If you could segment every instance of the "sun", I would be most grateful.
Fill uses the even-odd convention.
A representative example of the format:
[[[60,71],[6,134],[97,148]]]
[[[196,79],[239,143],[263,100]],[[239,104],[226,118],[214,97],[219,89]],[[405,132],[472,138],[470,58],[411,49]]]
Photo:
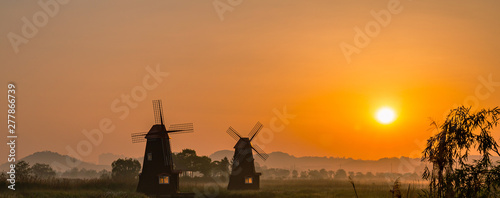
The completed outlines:
[[[388,107],[384,107],[379,109],[378,110],[376,113],[376,118],[379,123],[384,124],[389,124],[393,122],[396,118],[396,114],[394,110],[392,108]]]

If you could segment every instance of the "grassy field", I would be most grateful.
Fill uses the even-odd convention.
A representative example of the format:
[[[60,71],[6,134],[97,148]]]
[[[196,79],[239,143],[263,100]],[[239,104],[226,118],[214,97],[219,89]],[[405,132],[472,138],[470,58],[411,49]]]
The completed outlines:
[[[16,184],[16,191],[8,190],[6,184],[0,191],[0,197],[39,197],[43,198],[47,197],[97,197],[95,198],[104,197],[110,198],[127,197],[147,197],[142,194],[135,192],[137,182],[115,182],[111,180],[101,179],[52,179],[50,180],[32,180],[24,183],[20,182]]]
[[[207,181],[195,181],[181,182],[181,191],[195,193],[209,197],[236,197],[240,198],[267,197],[305,198],[326,197],[356,197],[352,184],[347,181],[319,180],[265,180],[261,182],[261,190],[255,191],[227,191],[225,183],[219,186],[215,182]],[[135,192],[135,183],[125,183],[117,184],[109,181],[91,180],[80,180],[76,181],[68,180],[66,181],[57,181],[56,183],[40,185],[30,184],[23,189],[16,190],[15,192],[3,189],[0,192],[0,197],[99,197],[131,197],[147,197],[143,195]],[[393,184],[382,181],[372,182],[367,182],[355,181],[358,197],[393,197],[390,191]],[[407,183],[402,183],[400,188],[401,194],[405,197],[418,197],[418,193],[427,187],[423,184]],[[407,189],[410,184],[410,190]]]
[[[184,185],[181,190],[185,192],[193,192],[193,190],[203,193],[208,196],[217,195],[217,197],[240,197],[244,198],[259,197],[265,197],[302,198],[306,197],[311,198],[322,197],[356,197],[352,184],[347,181],[319,180],[265,180],[261,182],[261,189],[258,191],[227,191],[223,185],[218,188],[214,188],[214,185],[200,183],[196,184]],[[390,191],[392,188],[392,184],[381,181],[375,182],[355,182],[356,190],[359,197],[392,197],[392,193]],[[421,190],[427,188],[425,184],[403,183],[400,188],[401,194],[405,197],[418,197],[418,194]],[[410,185],[410,189],[408,192],[408,185]]]

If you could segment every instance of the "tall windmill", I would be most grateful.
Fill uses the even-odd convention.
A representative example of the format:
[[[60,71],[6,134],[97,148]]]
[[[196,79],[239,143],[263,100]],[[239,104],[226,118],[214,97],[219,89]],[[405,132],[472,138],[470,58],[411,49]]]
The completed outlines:
[[[137,192],[141,192],[150,195],[156,195],[156,196],[177,194],[179,187],[179,175],[180,171],[174,170],[169,134],[176,133],[186,133],[193,132],[193,123],[176,124],[170,125],[167,130],[164,124],[162,105],[161,100],[153,100],[153,106],[155,123],[148,132],[132,133],[132,143],[147,142],[146,145],[142,170],[139,176],[139,182],[137,188]]]
[[[259,121],[257,123],[247,136],[249,137],[242,137],[237,131],[230,127],[226,132],[237,141],[236,145],[234,147],[235,151],[232,162],[232,169],[231,174],[229,179],[228,190],[238,190],[259,189],[260,183],[260,177],[261,173],[257,173],[255,170],[254,160],[252,150],[256,152],[256,154],[263,160],[267,160],[268,156],[261,148],[256,145],[252,145],[251,142],[256,136],[262,128],[263,126]]]

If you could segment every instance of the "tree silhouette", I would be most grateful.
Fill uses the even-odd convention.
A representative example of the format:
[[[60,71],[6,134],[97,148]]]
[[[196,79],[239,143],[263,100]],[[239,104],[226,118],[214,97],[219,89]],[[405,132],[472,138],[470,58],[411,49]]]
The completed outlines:
[[[16,173],[16,177],[21,181],[27,181],[30,177],[31,179],[32,171],[32,170],[29,164],[30,163],[28,163],[24,161],[20,161],[18,163],[17,162],[15,167]]]
[[[213,165],[211,160],[209,157],[205,156],[197,156],[196,151],[191,149],[183,149],[181,153],[173,154],[173,159],[175,166],[176,169],[184,171],[184,172],[189,171],[197,171],[204,175],[203,176],[207,177],[211,174]]]
[[[212,170],[211,165],[211,160],[209,157],[205,156],[196,156],[194,159],[194,170],[196,170],[200,172],[205,177],[209,177]]]
[[[471,109],[462,106],[451,110],[443,124],[439,125],[434,121],[430,124],[438,128],[438,133],[428,139],[427,146],[423,152],[422,161],[427,161],[432,163],[432,170],[426,167],[422,178],[430,181],[429,187],[430,187],[429,195],[432,197],[490,197],[493,190],[500,186],[500,169],[499,165],[493,166],[490,156],[494,154],[500,155],[498,149],[498,145],[491,135],[491,129],[497,125],[499,120],[500,110],[498,107],[491,109],[483,109],[477,112],[471,112]],[[471,149],[477,149],[480,155],[480,159],[470,162],[468,159]]]
[[[175,154],[173,154],[173,161],[176,169],[184,171],[195,171],[195,162],[197,157],[196,152],[195,150],[189,149],[183,149],[182,152]]]
[[[223,173],[228,174],[230,173],[229,169],[230,165],[230,163],[227,157],[225,157],[219,162],[219,166],[218,166]]]
[[[56,173],[48,164],[44,164],[36,163],[31,168],[32,172],[36,178],[46,179],[55,177]]]
[[[125,158],[127,159],[118,159],[112,163],[112,177],[114,180],[121,181],[131,181],[137,178],[138,175],[141,168],[141,165],[138,160],[130,158]]]
[[[343,169],[338,169],[335,174],[334,177],[334,179],[339,180],[343,180],[347,179],[347,174],[345,170]]]
[[[294,179],[298,178],[298,171],[297,170],[293,170],[292,173],[292,178]]]
[[[323,176],[325,175],[320,174],[320,171],[318,170],[308,170],[308,174],[311,179],[323,179]]]
[[[229,175],[229,169],[230,163],[227,157],[225,157],[219,161],[214,161],[211,163],[212,175],[215,176],[225,176]]]

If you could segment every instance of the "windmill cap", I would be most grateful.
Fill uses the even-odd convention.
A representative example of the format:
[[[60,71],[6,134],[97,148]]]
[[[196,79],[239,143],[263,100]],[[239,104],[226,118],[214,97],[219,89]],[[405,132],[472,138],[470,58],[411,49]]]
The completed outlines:
[[[165,125],[157,124],[155,125],[153,125],[146,136],[146,138],[163,138],[168,137],[167,131],[166,130]]]
[[[235,148],[245,148],[249,147],[251,148],[252,146],[249,138],[247,137],[243,138],[240,138],[234,147]]]

